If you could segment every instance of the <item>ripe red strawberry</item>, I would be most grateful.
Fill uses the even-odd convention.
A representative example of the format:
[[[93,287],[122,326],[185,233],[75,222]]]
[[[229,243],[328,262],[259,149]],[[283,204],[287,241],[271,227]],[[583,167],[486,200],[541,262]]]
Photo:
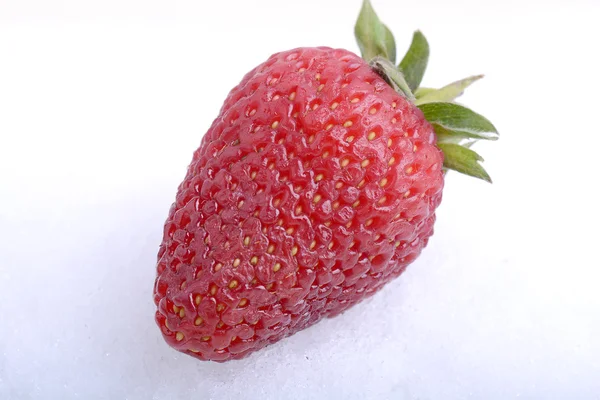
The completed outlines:
[[[464,139],[495,138],[495,129],[486,119],[461,106],[438,100],[452,100],[477,77],[436,90],[418,88],[429,52],[423,35],[416,33],[410,49],[399,68],[394,67],[395,46],[389,30],[381,24],[366,0],[355,31],[362,51],[369,64],[349,51],[327,48],[300,48],[276,54],[247,74],[231,92],[195,154],[168,217],[158,257],[158,275],[155,285],[156,319],[167,342],[178,350],[205,360],[222,361],[239,358],[318,322],[321,318],[334,316],[375,292],[398,275],[417,257],[434,231],[435,210],[441,201],[445,167],[489,180],[475,153],[463,144]]]

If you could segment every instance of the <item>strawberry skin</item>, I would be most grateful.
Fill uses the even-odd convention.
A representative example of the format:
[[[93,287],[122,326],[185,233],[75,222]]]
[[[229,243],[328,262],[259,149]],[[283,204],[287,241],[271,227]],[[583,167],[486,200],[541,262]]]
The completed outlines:
[[[296,49],[272,55],[267,61],[248,73],[231,92],[195,154],[169,213],[159,254],[154,299],[157,306],[156,320],[167,342],[178,350],[204,360],[223,361],[237,359],[314,324],[322,318],[335,316],[373,293],[401,273],[418,256],[432,234],[436,208],[442,199],[444,156],[437,146],[434,130],[414,104],[398,93],[361,58],[345,50],[321,47]]]

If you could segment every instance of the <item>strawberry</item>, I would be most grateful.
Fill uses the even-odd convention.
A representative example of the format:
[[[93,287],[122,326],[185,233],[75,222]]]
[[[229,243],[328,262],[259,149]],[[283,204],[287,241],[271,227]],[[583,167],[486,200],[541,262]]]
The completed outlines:
[[[363,59],[346,50],[327,48],[299,48],[275,54],[247,74],[229,94],[221,110],[196,151],[164,227],[164,238],[160,247],[154,293],[157,322],[167,342],[176,349],[203,360],[223,361],[238,359],[318,322],[321,318],[335,316],[374,293],[405,270],[419,255],[433,232],[436,208],[441,201],[445,170],[452,169],[489,181],[478,155],[469,148],[476,139],[497,139],[497,131],[487,119],[451,101],[478,77],[468,78],[437,90],[419,88],[429,54],[427,42],[421,32],[416,32],[409,50],[399,66],[395,66],[395,42],[389,30],[365,0],[355,30]]]

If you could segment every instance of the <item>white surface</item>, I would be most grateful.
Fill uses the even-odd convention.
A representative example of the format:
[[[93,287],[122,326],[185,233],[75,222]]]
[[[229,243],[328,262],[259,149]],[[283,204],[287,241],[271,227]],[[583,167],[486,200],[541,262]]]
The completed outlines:
[[[193,152],[229,90],[250,69],[276,51],[303,45],[327,45],[355,49],[352,29],[360,1],[260,1],[261,11],[250,2],[69,1],[0,1],[0,399],[510,399],[600,399],[600,335],[598,171],[598,53],[600,5],[597,1],[405,1],[372,0],[378,11],[395,32],[402,53],[413,29],[421,28],[429,38],[433,54],[425,84],[440,85],[469,74],[484,72],[488,77],[473,87],[463,101],[493,120],[502,133],[500,142],[478,146],[496,183],[489,185],[450,174],[434,237],[420,259],[400,278],[379,294],[336,319],[325,321],[240,362],[202,363],[172,350],[164,343],[153,320],[152,289],[156,255],[165,216]]]

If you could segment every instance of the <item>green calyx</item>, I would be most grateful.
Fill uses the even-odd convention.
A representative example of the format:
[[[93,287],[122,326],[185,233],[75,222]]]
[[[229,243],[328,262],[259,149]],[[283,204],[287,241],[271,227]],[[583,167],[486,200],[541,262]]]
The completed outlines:
[[[369,0],[363,0],[363,5],[355,27],[355,34],[362,56],[383,79],[401,95],[419,107],[434,129],[437,137],[437,144],[444,154],[444,169],[453,170],[491,183],[491,179],[481,164],[484,159],[470,148],[477,140],[497,140],[499,135],[493,124],[483,116],[465,107],[454,102],[471,84],[484,76],[478,75],[460,80],[438,89],[420,87],[429,60],[429,44],[420,30],[415,32],[410,46],[406,54],[399,64],[395,65],[396,51],[395,40],[389,28],[380,21]]]

